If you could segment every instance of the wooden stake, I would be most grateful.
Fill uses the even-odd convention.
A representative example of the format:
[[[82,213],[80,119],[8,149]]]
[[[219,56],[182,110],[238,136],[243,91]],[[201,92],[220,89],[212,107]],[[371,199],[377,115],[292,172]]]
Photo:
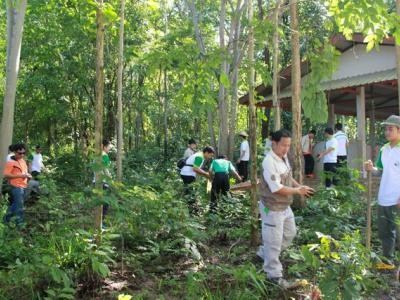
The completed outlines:
[[[373,172],[369,171],[367,173],[367,186],[368,190],[367,199],[367,215],[366,242],[366,247],[369,251],[371,247],[371,221],[372,215],[371,211],[372,193],[372,173]]]

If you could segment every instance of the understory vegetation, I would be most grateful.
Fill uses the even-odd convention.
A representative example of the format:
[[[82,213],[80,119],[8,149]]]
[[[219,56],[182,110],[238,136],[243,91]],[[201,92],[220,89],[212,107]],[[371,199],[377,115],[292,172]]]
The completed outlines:
[[[190,216],[182,194],[182,184],[171,160],[169,169],[162,168],[156,160],[150,160],[144,156],[131,154],[125,161],[126,184],[113,185],[110,193],[100,198],[90,182],[90,176],[83,176],[87,181],[72,176],[73,187],[55,174],[60,172],[53,168],[42,180],[42,195],[33,203],[27,203],[26,213],[27,225],[23,232],[0,225],[0,299],[114,299],[132,296],[132,299],[290,299],[311,299],[318,286],[325,299],[365,299],[372,295],[387,295],[393,291],[386,276],[374,270],[379,258],[374,252],[368,252],[364,245],[366,214],[365,188],[355,178],[332,190],[321,189],[311,198],[307,199],[307,207],[294,209],[298,233],[293,246],[283,253],[283,261],[289,279],[305,279],[309,282],[294,291],[284,291],[267,280],[262,269],[262,260],[256,256],[256,249],[249,247],[250,231],[250,202],[248,194],[232,194],[221,202],[218,215],[209,214],[205,180],[199,180],[196,184],[200,210],[196,217]],[[106,218],[107,229],[103,233],[101,246],[96,245],[90,221],[94,206],[100,203],[111,203],[110,213]],[[83,171],[85,163],[80,160],[63,173],[78,173]],[[7,207],[2,204],[2,216]]]

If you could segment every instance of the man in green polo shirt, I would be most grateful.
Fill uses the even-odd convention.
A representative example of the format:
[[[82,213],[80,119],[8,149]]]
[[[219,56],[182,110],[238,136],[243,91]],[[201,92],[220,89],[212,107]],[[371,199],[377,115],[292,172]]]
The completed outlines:
[[[210,211],[215,213],[217,206],[217,202],[220,195],[226,196],[230,188],[229,179],[229,175],[232,174],[236,177],[239,182],[242,181],[240,176],[235,169],[232,163],[227,159],[225,155],[221,155],[213,161],[210,167],[209,172],[210,178],[212,178],[212,185],[211,194]]]
[[[400,116],[392,115],[382,124],[385,125],[385,136],[388,141],[381,149],[374,168],[372,161],[366,161],[365,166],[367,171],[371,171],[376,175],[382,175],[378,195],[378,236],[381,241],[383,254],[390,262],[394,257],[395,246],[397,237],[397,243],[400,244],[398,237],[400,233],[398,224],[396,219],[398,218],[400,210],[400,187],[399,183],[400,173]]]

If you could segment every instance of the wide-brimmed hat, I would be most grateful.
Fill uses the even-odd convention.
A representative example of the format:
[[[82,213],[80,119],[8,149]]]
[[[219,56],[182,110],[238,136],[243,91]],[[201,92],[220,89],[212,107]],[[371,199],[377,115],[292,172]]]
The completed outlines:
[[[239,134],[239,136],[246,137],[248,137],[248,135],[245,131],[241,131]]]
[[[382,124],[383,125],[395,126],[400,128],[400,116],[394,115],[392,115],[386,119]]]

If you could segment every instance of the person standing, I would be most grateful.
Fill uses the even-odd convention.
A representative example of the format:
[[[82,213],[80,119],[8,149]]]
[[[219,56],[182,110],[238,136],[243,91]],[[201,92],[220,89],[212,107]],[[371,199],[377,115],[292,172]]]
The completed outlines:
[[[26,152],[26,148],[24,144],[15,144],[14,147],[15,154],[10,161],[7,161],[3,174],[9,180],[11,200],[8,208],[3,220],[5,224],[9,224],[11,218],[15,217],[15,222],[18,228],[23,227],[24,219],[24,214],[23,207],[25,190],[27,186],[29,180],[32,176],[28,172],[28,167],[26,162],[24,158]]]
[[[400,233],[397,219],[400,212],[400,186],[398,183],[400,176],[400,116],[392,115],[382,124],[385,125],[385,136],[388,142],[381,148],[374,168],[373,161],[369,160],[365,163],[366,171],[373,171],[374,175],[382,175],[378,195],[378,235],[382,245],[382,249],[383,255],[390,261],[394,259],[394,255],[396,240]],[[398,245],[400,240],[397,240]]]
[[[196,153],[197,143],[195,139],[191,138],[188,142],[188,146],[184,153],[183,158],[184,159],[185,159]]]
[[[315,190],[307,186],[300,185],[292,176],[292,170],[287,157],[291,143],[291,136],[289,131],[282,129],[272,134],[272,150],[264,159],[262,165],[262,175],[260,179],[260,194],[261,198],[259,204],[260,213],[262,221],[262,233],[263,247],[260,255],[264,257],[264,263],[263,268],[266,273],[268,278],[282,287],[286,288],[290,285],[283,277],[283,268],[279,258],[282,250],[288,248],[296,234],[296,228],[294,215],[290,207],[293,201],[292,195],[311,196]]]
[[[247,181],[248,177],[248,165],[250,157],[250,149],[249,144],[247,140],[248,134],[244,131],[238,133],[242,140],[240,147],[240,156],[236,163],[237,163],[238,172],[241,177],[243,181]]]
[[[186,162],[180,172],[181,178],[183,182],[184,186],[184,193],[187,198],[190,212],[195,212],[196,208],[196,200],[193,194],[192,185],[196,180],[196,176],[199,175],[204,177],[209,178],[209,173],[201,169],[203,165],[205,160],[213,159],[212,158],[215,152],[213,148],[207,145],[202,152],[196,153],[187,158]]]
[[[35,153],[30,155],[28,158],[29,164],[29,170],[30,170],[32,174],[39,175],[44,167],[42,153],[41,155],[42,150],[40,145],[37,145],[35,148]]]
[[[272,149],[272,145],[271,134],[269,134],[265,141],[264,152],[264,156],[266,156]]]
[[[211,211],[214,212],[216,211],[218,203],[218,199],[220,195],[226,196],[230,188],[229,175],[232,174],[236,177],[239,182],[241,181],[241,178],[230,161],[229,161],[225,155],[221,155],[212,162],[209,170],[209,174],[212,179],[211,199],[210,208]]]
[[[111,161],[109,155],[109,153],[111,149],[111,144],[110,140],[106,139],[104,139],[102,143],[103,148],[102,151],[102,176],[103,174],[102,186],[103,190],[107,193],[109,193],[110,189],[110,185],[109,184],[110,180],[112,180],[111,166]],[[105,217],[107,213],[109,208],[109,204],[104,202],[103,207],[103,218]],[[103,222],[103,224],[103,229],[105,226]]]
[[[323,159],[324,170],[325,176],[325,186],[328,188],[333,185],[337,185],[338,182],[336,177],[337,169],[337,153],[338,143],[336,139],[333,135],[333,128],[326,128],[324,132],[326,140],[325,145],[325,150],[318,155],[318,160]]]
[[[15,152],[14,147],[16,145],[10,145],[8,148],[8,154],[6,160],[6,161],[10,161],[13,156],[15,155],[14,150]]]
[[[305,165],[305,176],[311,178],[315,177],[314,176],[313,171],[314,173],[314,164],[313,151],[314,139],[316,134],[316,130],[310,130],[307,135],[303,136],[301,141],[302,149]]]
[[[344,132],[343,130],[343,126],[340,122],[335,125],[335,132],[334,136],[336,139],[338,143],[337,154],[337,163],[338,167],[346,167],[347,165],[347,151],[349,143],[349,140],[347,136]]]

